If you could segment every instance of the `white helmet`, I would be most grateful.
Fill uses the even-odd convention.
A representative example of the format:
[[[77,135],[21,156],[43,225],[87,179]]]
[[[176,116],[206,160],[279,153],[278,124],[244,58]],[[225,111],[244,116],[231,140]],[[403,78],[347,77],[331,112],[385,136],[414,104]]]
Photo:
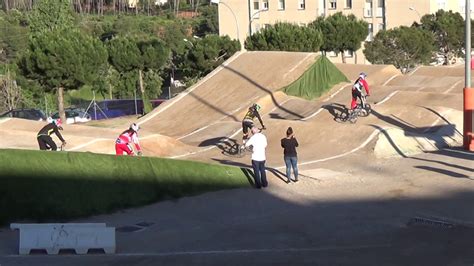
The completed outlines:
[[[141,128],[135,123],[134,123],[130,125],[130,129],[136,132],[139,132],[137,131]]]
[[[365,79],[367,76],[368,75],[364,72],[361,72],[359,75],[360,78]]]

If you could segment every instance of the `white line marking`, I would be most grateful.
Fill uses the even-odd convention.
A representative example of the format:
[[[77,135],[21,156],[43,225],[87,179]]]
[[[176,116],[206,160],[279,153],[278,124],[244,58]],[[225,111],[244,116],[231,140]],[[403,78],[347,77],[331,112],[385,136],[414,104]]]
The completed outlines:
[[[415,72],[421,68],[421,66],[419,66],[414,69],[416,70],[414,70],[408,74],[408,76],[412,76]]]
[[[386,97],[381,101],[376,103],[375,105],[378,105],[383,103],[388,100],[392,97],[397,93],[400,91],[397,90],[393,92]]]
[[[351,85],[352,84],[347,84],[343,86],[334,93],[329,96],[329,97],[322,101],[325,102],[326,102],[331,99],[346,87]]]
[[[304,121],[305,121],[317,115],[324,110],[323,108],[319,108],[318,110],[309,116],[308,116],[299,120]]]
[[[263,253],[276,253],[299,252],[317,252],[337,250],[358,250],[362,249],[385,248],[392,247],[392,245],[388,243],[381,244],[364,245],[344,246],[329,246],[317,247],[289,248],[277,248],[255,249],[212,250],[196,251],[179,251],[161,252],[139,253],[124,253],[97,255],[95,256],[126,257],[143,257],[147,256],[151,257],[174,256],[178,256],[185,255],[183,256],[196,255],[215,255],[228,254]],[[31,257],[31,255],[7,255],[6,257],[12,258],[23,257]],[[72,255],[60,255],[63,257],[79,258],[82,256]]]
[[[0,119],[0,124],[8,121],[12,119],[10,118],[6,118],[4,119]]]
[[[401,74],[396,74],[394,75],[381,85],[384,86],[385,86],[391,81],[395,78],[399,76],[401,76]]]
[[[96,139],[95,139],[80,145],[76,146],[72,148],[69,148],[68,151],[72,151],[81,149],[82,148],[97,142],[102,141],[113,141],[112,139],[100,138]]]
[[[204,127],[200,128],[197,129],[185,135],[178,138],[176,139],[179,140],[180,140],[187,137],[199,132],[209,127],[221,122],[223,119],[227,118],[232,115],[246,107],[247,106],[243,105],[235,109],[228,115],[223,116],[219,119],[212,123]],[[251,99],[251,102],[254,102],[260,96],[256,96]],[[250,105],[249,103],[248,105]]]
[[[429,131],[433,127],[437,124],[438,124],[438,123],[441,119],[439,116],[431,125],[423,130],[422,133],[425,133]]]
[[[275,105],[274,108],[273,108],[267,113],[270,113],[274,111],[278,108],[280,108],[281,105],[283,105],[292,99],[290,98],[287,99],[280,103],[278,103],[278,105]],[[279,104],[280,106],[278,106]]]
[[[198,151],[186,153],[187,154],[178,155],[170,157],[168,157],[174,159],[179,158],[185,157],[187,156],[196,154],[208,151],[217,147],[217,145],[215,145]],[[234,132],[231,136],[227,137],[224,137],[222,138],[226,140],[234,137],[241,132],[241,128],[240,128]],[[269,112],[264,115],[267,115],[271,112]],[[219,143],[221,143],[220,141]]]
[[[226,66],[232,62],[239,57],[242,53],[243,52],[237,52],[236,54],[213,71],[204,78],[190,88],[184,92],[181,93],[168,104],[161,109],[151,115],[143,120],[138,122],[137,124],[140,125],[149,121],[162,112],[166,110],[172,106],[177,102],[189,94],[193,91],[218,73],[225,68],[223,67]]]
[[[307,55],[304,59],[299,61],[296,65],[283,75],[283,78],[287,78],[285,77],[292,72],[299,66],[304,62],[305,62],[307,58],[314,55],[314,53],[311,53]]]
[[[458,81],[454,84],[447,90],[442,93],[445,94],[446,94],[452,91],[459,83],[464,81],[465,80],[460,80]]]
[[[371,134],[362,144],[350,151],[337,155],[330,157],[320,159],[311,161],[307,161],[302,163],[298,163],[298,166],[301,166],[315,163],[322,162],[326,161],[343,157],[355,152],[363,148],[376,136],[381,132],[387,131],[385,130],[387,129],[383,128],[382,129],[378,129],[374,130]],[[276,169],[283,169],[287,167],[285,166],[280,166],[275,168]]]

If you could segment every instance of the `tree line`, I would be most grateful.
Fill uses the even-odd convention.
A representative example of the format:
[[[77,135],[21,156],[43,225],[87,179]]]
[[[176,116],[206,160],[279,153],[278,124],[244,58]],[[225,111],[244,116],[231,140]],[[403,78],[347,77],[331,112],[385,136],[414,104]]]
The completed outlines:
[[[199,8],[202,4],[209,3],[209,0],[170,0],[163,3],[152,0],[137,0],[133,1],[127,0],[70,0],[71,5],[78,14],[95,14],[99,15],[110,14],[115,14],[113,15],[132,13],[138,14],[155,15],[165,12],[170,12],[176,15],[183,10],[188,10],[197,13]],[[6,12],[13,10],[27,11],[31,11],[35,4],[40,0],[2,0],[0,3],[0,9]]]
[[[320,17],[305,26],[288,23],[280,23],[270,26],[247,38],[244,46],[249,50],[276,50],[310,52],[334,52],[341,55],[342,60],[345,64],[344,51],[357,51],[364,42],[365,46],[363,52],[367,60],[374,64],[392,64],[403,72],[420,64],[428,64],[440,59],[441,63],[448,64],[453,62],[464,54],[464,20],[460,14],[449,11],[440,10],[433,14],[428,14],[422,17],[420,23],[415,22],[409,27],[403,26],[387,30],[380,30],[373,40],[366,40],[368,33],[368,23],[358,19],[353,14],[346,16],[340,12],[327,17]]]
[[[61,117],[64,118],[65,93],[84,87],[90,87],[106,98],[130,98],[136,94],[147,103],[147,99],[159,97],[164,81],[178,78],[189,85],[208,73],[241,48],[238,41],[216,35],[217,11],[214,7],[206,5],[199,9],[204,16],[190,20],[153,16],[79,16],[73,11],[70,0],[42,0],[37,2],[31,11],[21,12],[15,10],[0,15],[0,75],[0,90],[5,92],[0,95],[10,95],[13,88],[20,90],[20,101],[12,101],[18,105],[31,107],[41,105],[43,100],[51,102],[53,94]],[[147,105],[144,110],[148,112],[152,106]],[[11,104],[3,109],[15,107]]]

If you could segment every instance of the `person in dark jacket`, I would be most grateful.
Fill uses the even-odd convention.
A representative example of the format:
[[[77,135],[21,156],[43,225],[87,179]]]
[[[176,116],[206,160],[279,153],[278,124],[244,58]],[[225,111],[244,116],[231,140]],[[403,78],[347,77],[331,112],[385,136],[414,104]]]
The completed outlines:
[[[56,143],[52,140],[51,135],[51,134],[55,133],[58,138],[62,141],[62,146],[65,146],[66,142],[59,131],[59,130],[63,130],[62,126],[61,119],[55,119],[50,123],[45,126],[38,132],[37,139],[40,149],[41,150],[46,150],[50,149],[56,152],[57,148],[57,147]]]
[[[298,178],[297,155],[296,148],[299,145],[297,140],[294,135],[294,133],[292,127],[288,127],[286,134],[286,138],[281,139],[281,145],[283,149],[284,147],[284,159],[286,166],[286,173],[287,179],[288,177],[287,183],[291,183],[291,168],[293,168],[294,178],[294,182],[298,182]]]

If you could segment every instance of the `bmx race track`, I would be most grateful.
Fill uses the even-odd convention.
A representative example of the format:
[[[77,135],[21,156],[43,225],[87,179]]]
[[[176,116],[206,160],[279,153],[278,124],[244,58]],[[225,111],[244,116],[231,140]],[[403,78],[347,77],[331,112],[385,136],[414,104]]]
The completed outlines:
[[[310,53],[266,52],[244,52],[235,55],[195,85],[137,121],[141,127],[140,137],[145,155],[234,164],[249,164],[249,157],[239,158],[225,156],[234,142],[241,142],[241,120],[249,106],[256,101],[262,106],[261,114],[267,130],[264,132],[270,142],[267,151],[267,166],[278,169],[282,168],[282,151],[279,140],[283,138],[288,126],[292,126],[299,143],[299,164],[310,167],[319,162],[337,159],[363,149],[368,151],[378,158],[403,157],[448,146],[458,146],[462,140],[462,107],[463,67],[420,67],[403,76],[392,66],[335,64],[352,82],[362,70],[367,73],[372,96],[368,99],[374,110],[369,117],[359,119],[356,124],[342,124],[334,121],[334,116],[349,106],[351,83],[338,84],[318,99],[310,101],[286,95],[279,90],[294,81],[315,62],[317,55]],[[67,151],[84,151],[113,154],[115,137],[129,125],[127,121],[111,127],[93,127],[86,125],[66,125],[63,134],[68,142]],[[0,148],[37,149],[36,134],[44,123],[18,119],[0,120],[0,131],[3,136]]]
[[[94,125],[65,125],[63,135],[68,143],[67,150],[113,154],[115,138],[133,122],[141,124],[140,139],[145,156],[156,156],[251,167],[250,156],[238,157],[229,155],[229,150],[235,142],[242,142],[241,121],[247,108],[254,102],[259,102],[268,140],[266,167],[270,186],[262,190],[247,188],[213,192],[195,196],[161,202],[116,213],[84,218],[80,222],[104,222],[119,229],[147,224],[137,232],[117,232],[118,255],[110,256],[15,256],[15,233],[0,229],[0,264],[11,265],[156,265],[459,265],[472,265],[474,258],[472,243],[474,235],[473,188],[472,184],[474,155],[459,148],[462,142],[463,66],[443,67],[420,67],[404,75],[392,66],[335,64],[352,82],[362,71],[367,73],[371,94],[368,100],[373,110],[369,117],[362,117],[354,124],[337,122],[333,119],[351,103],[351,83],[339,83],[318,99],[310,101],[286,95],[280,89],[298,79],[315,61],[318,55],[310,53],[265,52],[244,52],[237,54],[196,84],[140,119],[123,119],[104,121]],[[44,123],[16,119],[0,120],[1,148],[37,149],[36,134]],[[289,126],[293,128],[300,145],[297,149],[300,178],[298,183],[285,184],[283,154],[280,142]]]

